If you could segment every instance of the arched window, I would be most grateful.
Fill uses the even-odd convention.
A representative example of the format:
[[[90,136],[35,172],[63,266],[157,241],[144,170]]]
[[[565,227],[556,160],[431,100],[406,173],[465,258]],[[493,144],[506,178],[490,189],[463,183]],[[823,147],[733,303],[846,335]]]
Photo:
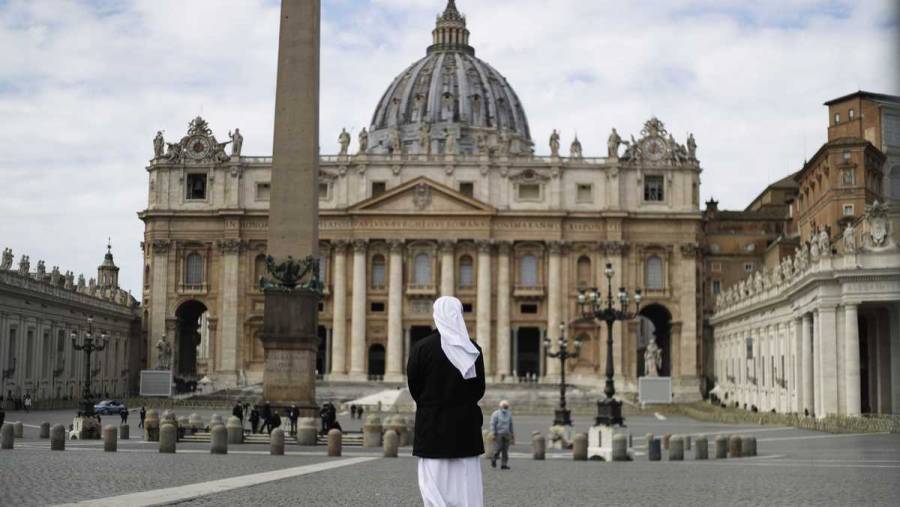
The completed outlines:
[[[474,286],[474,275],[473,260],[471,256],[465,255],[460,258],[459,263],[459,287],[464,288],[470,288]]]
[[[191,253],[186,257],[185,282],[186,285],[203,285],[203,259],[198,253]]]
[[[266,257],[264,254],[260,254],[255,258],[254,265],[254,283],[258,282],[261,277],[267,277]]]
[[[662,260],[659,256],[653,255],[646,260],[645,273],[645,283],[647,289],[655,290],[664,289],[663,270],[663,264]]]
[[[586,256],[581,256],[577,262],[577,285],[580,290],[591,285],[591,260]]]
[[[900,165],[893,166],[889,175],[889,184],[890,192],[889,196],[891,199],[900,200]]]
[[[524,287],[534,287],[538,286],[538,261],[536,256],[532,255],[524,255],[520,262],[520,284]]]
[[[433,282],[432,267],[431,257],[425,253],[418,253],[414,259],[414,270],[413,283],[416,285],[431,285]]]
[[[385,259],[383,255],[378,254],[378,255],[373,256],[372,260],[371,281],[371,288],[383,288],[385,285]]]

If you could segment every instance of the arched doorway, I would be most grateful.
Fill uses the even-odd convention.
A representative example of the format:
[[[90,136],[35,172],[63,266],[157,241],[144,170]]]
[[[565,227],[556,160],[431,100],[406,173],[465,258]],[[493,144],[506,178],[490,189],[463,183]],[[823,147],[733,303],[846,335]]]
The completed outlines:
[[[370,379],[381,377],[383,377],[385,370],[385,349],[383,345],[379,344],[374,344],[369,348],[368,355],[368,374]]]
[[[515,344],[515,375],[520,378],[532,376],[536,377],[540,375],[541,347],[541,330],[537,327],[522,327],[517,329]]]
[[[181,304],[176,311],[177,323],[176,336],[174,346],[174,374],[181,381],[187,383],[196,382],[198,373],[198,349],[201,344],[201,335],[204,334],[200,324],[205,321],[204,317],[207,312],[207,308],[202,302],[191,300]]]
[[[665,377],[671,376],[671,314],[666,307],[659,304],[651,304],[641,310],[638,317],[637,364],[637,377],[645,376],[644,352],[651,338],[655,339],[656,345],[661,349],[662,363],[658,376]]]

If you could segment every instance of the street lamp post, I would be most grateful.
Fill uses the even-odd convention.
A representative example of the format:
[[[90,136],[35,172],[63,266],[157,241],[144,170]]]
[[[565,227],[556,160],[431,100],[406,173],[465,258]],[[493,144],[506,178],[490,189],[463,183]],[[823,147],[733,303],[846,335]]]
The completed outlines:
[[[566,360],[572,358],[577,358],[580,354],[582,344],[581,340],[576,338],[574,342],[574,351],[569,351],[565,334],[566,324],[561,322],[558,340],[558,352],[552,352],[550,351],[552,340],[548,337],[544,337],[544,346],[545,354],[550,358],[558,358],[560,362],[561,377],[560,378],[560,402],[559,406],[555,411],[555,416],[553,424],[556,426],[572,426],[571,415],[570,411],[566,407],[566,389],[567,387],[565,378]]]
[[[92,374],[90,357],[92,353],[101,351],[106,348],[108,341],[108,336],[102,332],[96,336],[93,329],[93,319],[88,317],[88,330],[83,336],[83,342],[80,346],[78,343],[78,335],[74,330],[71,334],[72,343],[75,350],[84,352],[84,380],[82,398],[80,405],[80,412],[83,417],[94,417],[94,408],[93,397],[91,387]]]
[[[642,297],[641,289],[636,289],[633,298],[635,305],[634,312],[629,312],[628,307],[632,298],[624,288],[619,288],[618,299],[619,305],[616,309],[612,291],[612,279],[615,273],[611,263],[606,263],[605,273],[608,283],[608,295],[604,303],[600,289],[594,288],[589,292],[579,291],[578,301],[583,318],[606,322],[607,334],[606,377],[604,393],[606,398],[597,402],[598,410],[595,424],[607,426],[624,425],[624,419],[622,415],[622,402],[614,399],[615,389],[614,385],[613,346],[612,342],[613,324],[617,321],[624,321],[634,319],[638,314]]]

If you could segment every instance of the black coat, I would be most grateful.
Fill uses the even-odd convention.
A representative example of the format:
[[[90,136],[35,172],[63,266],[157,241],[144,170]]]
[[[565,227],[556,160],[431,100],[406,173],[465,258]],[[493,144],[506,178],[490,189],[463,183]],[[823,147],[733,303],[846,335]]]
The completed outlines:
[[[481,429],[483,422],[482,412],[477,403],[485,394],[485,378],[483,356],[479,356],[476,363],[477,377],[466,381],[445,355],[441,347],[440,335],[436,332],[414,345],[410,351],[407,369],[408,383],[411,394],[417,404],[413,455],[424,458],[447,459],[474,457],[484,453]]]

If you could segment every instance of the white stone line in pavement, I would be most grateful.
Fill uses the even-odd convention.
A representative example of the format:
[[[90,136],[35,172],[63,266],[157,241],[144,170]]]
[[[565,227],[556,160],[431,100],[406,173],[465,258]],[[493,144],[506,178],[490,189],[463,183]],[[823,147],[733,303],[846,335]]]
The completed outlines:
[[[654,415],[658,420],[663,421],[667,420],[667,418],[663,415],[658,412],[655,412]]]
[[[878,433],[867,433],[845,434],[838,434],[820,435],[806,436],[784,437],[766,438],[758,439],[759,442],[789,441],[794,440],[828,439],[841,438],[864,437],[882,435],[888,435],[888,432],[882,432]]]
[[[337,461],[333,461],[229,478],[169,488],[153,490],[99,499],[88,500],[76,503],[62,505],[57,507],[91,506],[98,507],[118,507],[124,505],[134,507],[160,505],[184,501],[227,491],[334,469],[372,461],[378,458],[349,458]]]

